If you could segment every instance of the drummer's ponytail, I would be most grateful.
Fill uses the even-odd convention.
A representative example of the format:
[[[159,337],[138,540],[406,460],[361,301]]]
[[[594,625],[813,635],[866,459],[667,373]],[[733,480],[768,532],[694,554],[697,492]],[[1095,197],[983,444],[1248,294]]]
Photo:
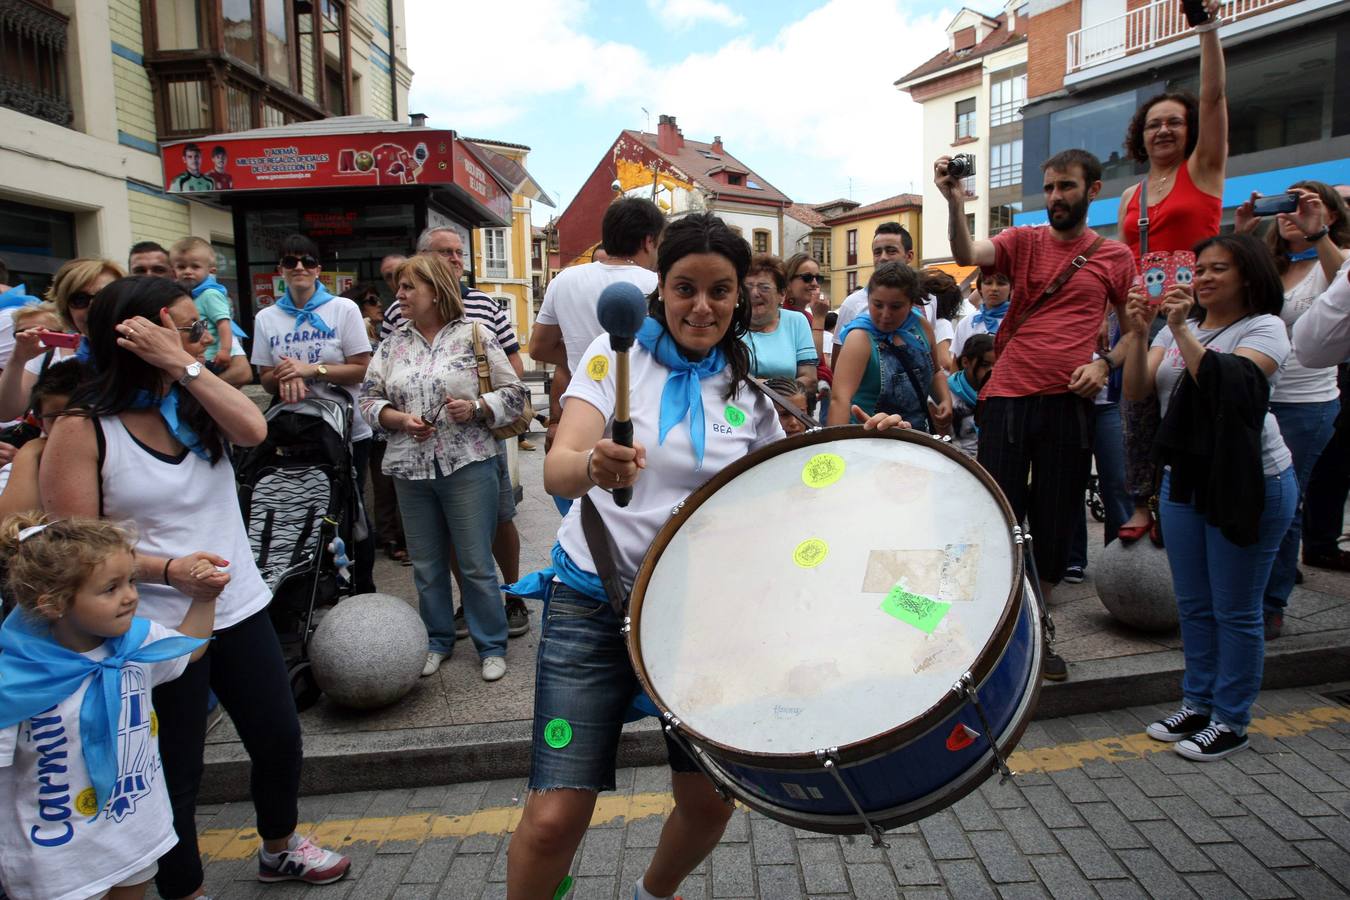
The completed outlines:
[[[658,284],[663,283],[674,264],[687,255],[709,253],[723,256],[732,264],[737,273],[738,301],[729,326],[717,345],[728,362],[731,376],[725,398],[729,402],[743,385],[748,389],[751,366],[750,354],[743,337],[750,331],[750,313],[748,296],[744,283],[751,261],[751,249],[745,239],[730,229],[721,218],[708,213],[700,213],[686,216],[669,225],[664,232],[658,250]],[[667,329],[664,306],[658,286],[649,296],[649,314]]]

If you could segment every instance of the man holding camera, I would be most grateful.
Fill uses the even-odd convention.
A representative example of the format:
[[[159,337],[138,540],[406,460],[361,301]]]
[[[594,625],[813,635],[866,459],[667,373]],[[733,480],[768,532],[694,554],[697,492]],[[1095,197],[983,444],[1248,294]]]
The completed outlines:
[[[1088,207],[1101,191],[1101,163],[1084,150],[1068,150],[1051,157],[1042,167],[1049,228],[1026,226],[1004,229],[992,240],[974,240],[966,227],[962,181],[948,170],[948,156],[935,162],[935,183],[947,201],[952,256],[959,265],[980,265],[987,275],[1002,273],[1013,282],[1012,304],[996,337],[996,366],[980,395],[978,460],[998,482],[1019,521],[1025,521],[1034,538],[1034,560],[1046,602],[1065,569],[1090,470],[1092,442],[1092,400],[1125,357],[1125,340],[1105,359],[1092,360],[1107,303],[1112,304],[1123,321],[1126,298],[1135,273],[1132,255],[1126,245],[1103,238],[1087,227]],[[1068,677],[1063,659],[1048,650],[1043,675],[1054,681]]]

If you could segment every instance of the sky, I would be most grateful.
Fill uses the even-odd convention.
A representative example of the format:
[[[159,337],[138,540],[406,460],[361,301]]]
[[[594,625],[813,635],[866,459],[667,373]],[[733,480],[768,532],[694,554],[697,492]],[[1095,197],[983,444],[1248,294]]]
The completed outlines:
[[[463,135],[531,146],[526,166],[558,206],[554,211],[536,204],[532,216],[537,226],[563,211],[623,128],[654,130],[659,114],[674,115],[686,138],[708,142],[720,134],[727,150],[796,202],[817,203],[844,196],[865,204],[907,191],[919,191],[929,168],[921,156],[921,108],[893,83],[946,46],[945,28],[960,6],[939,0],[758,0],[724,3],[719,0],[405,0],[409,62],[414,72],[409,111],[428,114],[428,126],[454,129]]]

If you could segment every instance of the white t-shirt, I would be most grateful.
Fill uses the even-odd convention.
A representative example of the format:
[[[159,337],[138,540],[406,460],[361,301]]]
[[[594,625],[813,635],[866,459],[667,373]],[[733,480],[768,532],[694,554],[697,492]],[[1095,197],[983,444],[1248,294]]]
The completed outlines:
[[[255,366],[275,367],[282,359],[289,358],[308,364],[343,364],[349,356],[371,353],[370,340],[359,308],[351,299],[336,297],[317,308],[317,314],[335,333],[330,337],[308,326],[297,329],[294,317],[275,305],[263,308],[254,319],[254,339],[251,362]],[[349,400],[353,411],[352,441],[358,441],[371,437],[371,427],[357,411],[360,384],[340,385],[314,380],[307,385],[316,395]]]
[[[603,332],[597,317],[598,298],[604,289],[613,283],[628,282],[637,286],[646,295],[655,290],[658,279],[656,273],[636,265],[611,265],[600,261],[563,269],[548,285],[542,305],[536,317],[536,323],[559,326],[566,349],[569,369],[575,375],[581,357],[595,338]]]
[[[1233,324],[1225,330],[1201,328],[1194,320],[1188,323],[1189,329],[1208,350],[1231,353],[1240,348],[1247,348],[1266,355],[1282,367],[1291,354],[1286,331],[1279,319],[1272,315],[1255,315]],[[1155,384],[1160,406],[1160,415],[1166,416],[1174,388],[1185,371],[1185,364],[1170,327],[1164,327],[1153,340],[1152,348],[1163,348],[1164,356],[1157,370]],[[1264,475],[1269,476],[1279,474],[1291,465],[1292,458],[1282,439],[1278,423],[1273,414],[1268,411],[1263,424],[1261,451]],[[1278,367],[1270,379],[1272,395],[1282,378],[1282,369]]]
[[[955,334],[951,348],[953,357],[958,358],[969,338],[978,334],[989,334],[988,329],[982,321],[977,321],[973,314],[959,320],[955,327]]]
[[[866,288],[860,288],[846,298],[837,311],[835,335],[841,334],[845,326],[860,315],[867,311],[868,297]],[[955,355],[955,328],[950,320],[937,318],[937,300],[930,296],[922,305],[923,314],[933,329],[936,343],[940,344],[945,341],[952,342],[951,351]]]
[[[1281,371],[1278,387],[1273,387],[1270,399],[1272,403],[1304,403],[1327,402],[1339,398],[1336,366],[1312,369],[1303,366],[1294,355],[1290,354]],[[1305,277],[1285,293],[1285,301],[1280,315],[1292,340],[1293,326],[1310,308],[1319,295],[1326,291],[1328,284],[1320,263],[1315,260]]]
[[[14,307],[0,311],[0,369],[8,365],[15,343],[15,324],[13,318]]]
[[[724,398],[730,375],[725,371],[700,382],[705,418],[705,453],[701,470],[696,470],[688,416],[669,431],[663,444],[659,443],[659,411],[669,369],[659,363],[638,343],[630,351],[630,411],[635,441],[646,449],[646,466],[634,484],[632,500],[626,508],[617,508],[610,495],[596,486],[589,493],[615,543],[617,569],[629,587],[654,537],[670,516],[670,509],[719,471],[746,454],[785,436],[772,401],[759,391],[743,386],[729,403]],[[564,405],[574,397],[595,407],[609,422],[614,412],[614,357],[607,337],[601,335],[590,344],[563,397]],[[573,561],[585,571],[596,572],[582,529],[579,502],[574,504],[559,528],[558,540]],[[591,369],[591,360],[602,356],[606,363]],[[591,373],[603,369],[604,375],[597,381]]]
[[[158,663],[126,663],[121,670],[121,720],[118,725],[118,776],[112,797],[100,812],[83,758],[79,713],[91,679],[50,710],[0,731],[0,877],[10,897],[61,900],[94,897],[149,866],[178,842],[158,749],[159,722],[151,704],[151,688],[182,675],[190,657],[186,655]],[[146,645],[178,633],[151,622]],[[105,644],[83,655],[93,660],[105,659],[109,652]]]

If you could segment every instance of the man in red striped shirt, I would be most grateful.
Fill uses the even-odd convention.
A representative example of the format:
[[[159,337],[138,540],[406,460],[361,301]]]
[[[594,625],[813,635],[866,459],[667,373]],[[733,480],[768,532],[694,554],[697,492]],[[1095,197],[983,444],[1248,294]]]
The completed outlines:
[[[962,181],[947,173],[948,156],[935,162],[935,183],[948,202],[952,253],[957,264],[982,266],[986,276],[1001,272],[1013,282],[1012,304],[996,335],[997,362],[981,395],[978,460],[998,482],[1018,517],[1034,536],[1034,556],[1042,593],[1046,600],[1067,566],[1076,518],[1081,519],[1092,450],[1092,400],[1124,358],[1124,341],[1105,359],[1092,360],[1106,306],[1112,304],[1123,322],[1127,293],[1136,272],[1132,256],[1125,244],[1099,238],[1087,225],[1088,207],[1101,191],[1101,163],[1084,150],[1068,150],[1051,157],[1042,167],[1049,227],[1027,226],[1004,229],[992,240],[974,240],[966,227]],[[1043,674],[1053,681],[1068,677],[1063,659],[1048,650]],[[1055,283],[1064,272],[1073,272],[1056,289]]]

